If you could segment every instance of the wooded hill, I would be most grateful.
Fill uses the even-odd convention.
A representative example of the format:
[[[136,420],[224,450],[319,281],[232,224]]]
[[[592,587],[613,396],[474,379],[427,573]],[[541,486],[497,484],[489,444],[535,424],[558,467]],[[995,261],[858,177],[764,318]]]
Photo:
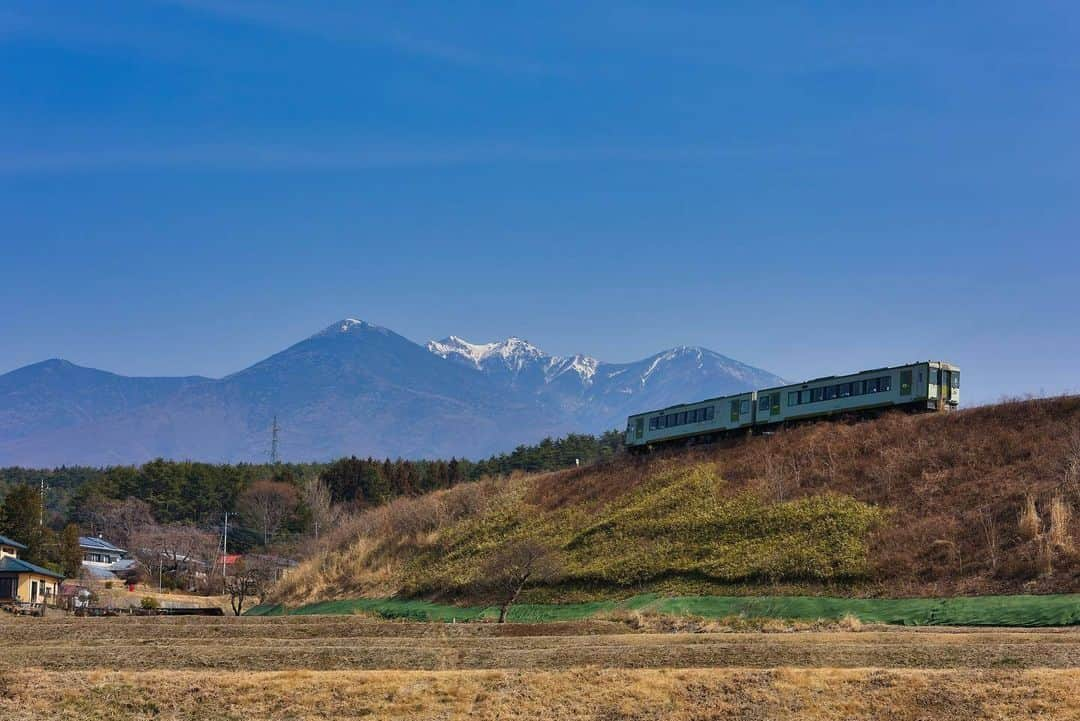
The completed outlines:
[[[291,604],[335,598],[400,596],[462,601],[476,600],[478,581],[499,553],[523,543],[544,544],[559,561],[522,596],[529,601],[578,601],[653,591],[684,594],[825,593],[835,595],[898,596],[1075,591],[1080,577],[1078,509],[1080,505],[1080,396],[1054,399],[1014,401],[952,413],[916,416],[897,414],[858,424],[825,422],[705,447],[638,458],[619,457],[587,467],[469,483],[358,513],[322,542],[321,551],[278,586],[275,599]]]

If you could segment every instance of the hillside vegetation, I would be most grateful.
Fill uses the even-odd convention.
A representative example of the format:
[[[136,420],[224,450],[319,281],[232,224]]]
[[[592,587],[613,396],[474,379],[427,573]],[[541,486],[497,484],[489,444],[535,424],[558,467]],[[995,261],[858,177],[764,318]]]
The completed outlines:
[[[347,597],[416,597],[459,602],[472,601],[487,559],[525,538],[545,543],[559,555],[559,568],[534,585],[522,600],[537,602],[594,600],[642,593],[743,595],[764,593],[893,596],[1076,591],[1080,570],[1076,512],[1080,498],[1080,397],[1017,401],[946,414],[914,416],[896,414],[860,424],[822,423],[706,447],[639,458],[623,457],[579,469],[480,481],[417,497],[400,499],[354,516],[323,542],[321,551],[277,587],[274,600],[290,604]]]

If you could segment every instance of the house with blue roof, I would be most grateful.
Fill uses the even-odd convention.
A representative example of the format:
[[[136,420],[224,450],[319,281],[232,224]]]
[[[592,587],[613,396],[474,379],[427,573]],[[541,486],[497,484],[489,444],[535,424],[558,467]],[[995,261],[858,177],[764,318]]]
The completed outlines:
[[[59,596],[61,582],[65,579],[61,574],[31,563],[18,557],[21,552],[27,550],[25,545],[4,536],[0,536],[0,604],[19,604],[50,605],[55,604]]]

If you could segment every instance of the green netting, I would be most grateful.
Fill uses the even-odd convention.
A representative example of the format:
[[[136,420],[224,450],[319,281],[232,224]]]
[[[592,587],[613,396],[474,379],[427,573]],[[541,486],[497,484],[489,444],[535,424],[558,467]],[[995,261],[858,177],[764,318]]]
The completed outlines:
[[[713,596],[668,597],[646,594],[622,600],[572,604],[517,604],[510,609],[509,620],[519,622],[577,621],[620,610],[637,610],[659,614],[719,618],[735,616],[813,621],[818,619],[835,620],[851,614],[863,622],[908,625],[1025,626],[1030,627],[1080,625],[1080,594],[893,599],[864,599],[794,596],[730,597]],[[255,606],[244,615],[253,616],[280,615],[337,615],[363,613],[387,618],[423,621],[469,621],[497,618],[495,607],[461,607],[416,600],[379,599],[353,599],[322,602],[289,609],[276,605]]]

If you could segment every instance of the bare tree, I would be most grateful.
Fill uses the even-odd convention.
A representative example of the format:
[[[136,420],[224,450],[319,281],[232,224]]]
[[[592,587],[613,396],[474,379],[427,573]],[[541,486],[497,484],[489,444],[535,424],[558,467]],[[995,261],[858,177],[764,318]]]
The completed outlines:
[[[1070,435],[1066,442],[1066,449],[1063,467],[1063,477],[1065,489],[1072,497],[1074,501],[1080,502],[1080,427],[1077,427]]]
[[[126,549],[131,548],[133,539],[143,527],[153,525],[154,521],[149,504],[132,496],[124,500],[96,497],[82,511],[84,519],[89,525],[93,533],[100,534],[110,541]]]
[[[317,473],[312,472],[305,475],[302,480],[301,487],[302,501],[310,513],[315,537],[318,539],[320,532],[331,528],[341,517],[341,509],[333,504],[331,491],[327,485]]]
[[[552,546],[536,539],[521,539],[510,543],[496,551],[482,566],[476,585],[476,590],[494,600],[499,606],[498,623],[504,623],[509,610],[527,584],[551,580],[561,573],[563,566],[561,557]]]
[[[233,574],[225,577],[225,592],[229,595],[231,608],[236,616],[240,616],[247,601],[253,599],[260,604],[274,577],[273,570],[266,564],[250,559],[241,559],[234,564]]]
[[[268,545],[281,527],[298,508],[299,498],[295,487],[288,483],[264,480],[256,482],[238,498],[238,507],[243,517],[263,536],[263,545]]]
[[[216,571],[218,547],[217,536],[190,525],[177,523],[164,525],[155,524],[142,527],[133,538],[132,544],[135,557],[145,575],[151,578],[156,577],[160,586],[166,577],[174,584],[183,584],[189,588],[194,588],[200,580],[207,582]]]

